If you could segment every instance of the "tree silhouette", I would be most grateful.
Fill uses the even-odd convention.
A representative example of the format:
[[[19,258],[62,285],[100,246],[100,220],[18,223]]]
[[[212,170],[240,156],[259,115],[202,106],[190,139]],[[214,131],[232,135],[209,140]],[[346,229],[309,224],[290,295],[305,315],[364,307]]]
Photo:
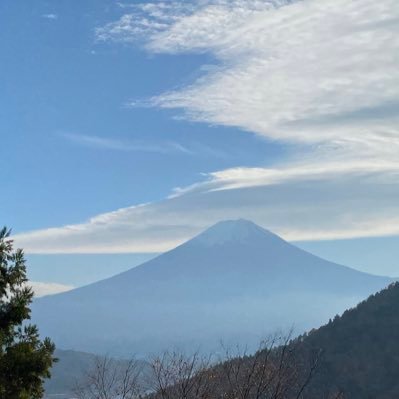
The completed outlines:
[[[21,249],[13,250],[13,242],[10,238],[10,231],[4,227],[0,232],[0,399],[38,399],[42,397],[44,391],[43,386],[44,379],[50,377],[50,370],[54,360],[53,355],[55,347],[48,337],[41,342],[37,326],[26,323],[30,316],[30,306],[33,296],[33,290],[27,286],[27,280],[24,254]]]

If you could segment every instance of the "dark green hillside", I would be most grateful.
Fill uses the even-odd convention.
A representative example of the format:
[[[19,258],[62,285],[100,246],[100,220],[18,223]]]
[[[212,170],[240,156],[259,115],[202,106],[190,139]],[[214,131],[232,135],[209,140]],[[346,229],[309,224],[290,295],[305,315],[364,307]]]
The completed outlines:
[[[312,351],[321,348],[323,352],[321,364],[317,374],[311,385],[312,397],[318,397],[328,386],[332,390],[342,390],[347,398],[354,399],[366,399],[370,398],[388,399],[399,398],[399,283],[395,283],[382,291],[370,297],[355,308],[347,311],[340,317],[336,317],[326,325],[301,337],[296,341],[307,351]]]

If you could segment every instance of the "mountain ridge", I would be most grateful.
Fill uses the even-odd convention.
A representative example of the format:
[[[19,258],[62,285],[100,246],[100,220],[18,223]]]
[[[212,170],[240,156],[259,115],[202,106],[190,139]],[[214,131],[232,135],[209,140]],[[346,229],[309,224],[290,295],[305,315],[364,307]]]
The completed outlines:
[[[345,398],[357,399],[372,398],[387,399],[399,397],[399,348],[397,344],[399,325],[399,283],[395,282],[391,284],[386,288],[372,295],[353,308],[346,310],[341,316],[337,316],[321,327],[313,330],[297,339],[295,343],[302,352],[309,353],[322,349],[322,354],[318,372],[312,382],[309,393],[311,398],[319,398],[326,389],[343,392]]]

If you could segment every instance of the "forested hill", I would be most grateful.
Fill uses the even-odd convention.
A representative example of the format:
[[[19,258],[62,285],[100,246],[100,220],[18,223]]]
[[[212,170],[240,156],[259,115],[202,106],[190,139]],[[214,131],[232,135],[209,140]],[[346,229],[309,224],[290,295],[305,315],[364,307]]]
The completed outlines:
[[[355,399],[366,399],[370,398],[390,399],[399,397],[399,283],[395,283],[361,303],[356,307],[343,313],[341,317],[337,316],[326,325],[301,337],[297,341],[300,347],[313,351],[320,348],[323,352],[319,369],[311,385],[312,397],[317,398],[328,386],[334,391],[340,390],[345,394],[344,398]]]

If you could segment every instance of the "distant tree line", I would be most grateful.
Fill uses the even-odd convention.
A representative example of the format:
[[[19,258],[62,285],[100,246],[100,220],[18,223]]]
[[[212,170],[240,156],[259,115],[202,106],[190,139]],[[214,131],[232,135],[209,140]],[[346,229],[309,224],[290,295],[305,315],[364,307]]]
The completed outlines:
[[[304,353],[308,353],[316,348],[323,348],[322,356],[318,371],[309,388],[309,393],[312,398],[317,398],[321,391],[327,387],[341,391],[350,399],[386,399],[399,398],[399,283],[396,282],[365,300],[352,309],[347,310],[340,316],[336,316],[325,325],[297,338],[294,343]]]

